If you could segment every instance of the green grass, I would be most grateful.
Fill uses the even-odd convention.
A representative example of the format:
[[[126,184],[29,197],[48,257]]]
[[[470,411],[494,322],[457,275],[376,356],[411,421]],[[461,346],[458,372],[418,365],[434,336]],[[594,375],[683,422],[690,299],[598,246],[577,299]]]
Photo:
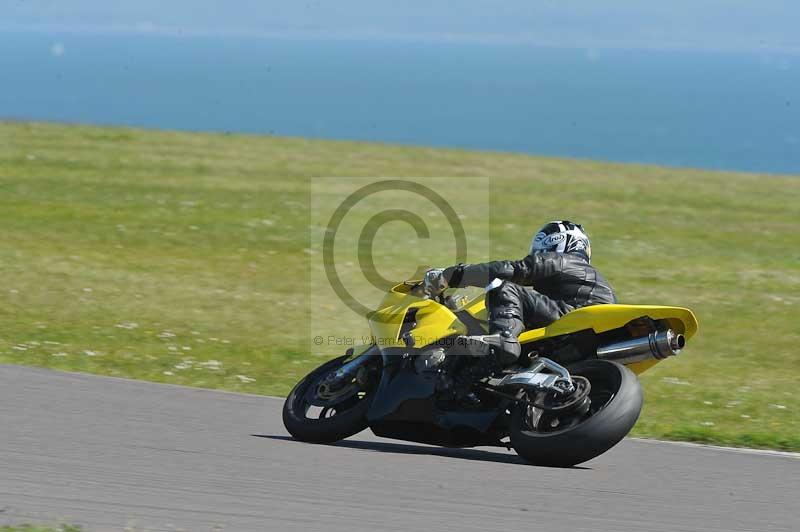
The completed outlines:
[[[565,160],[519,155],[237,135],[195,134],[47,124],[0,123],[0,361],[263,394],[285,394],[296,380],[338,349],[311,350],[310,337],[318,323],[309,321],[309,273],[320,260],[309,237],[311,176],[490,177],[486,258],[521,258],[533,231],[546,220],[563,217],[583,221],[593,237],[594,262],[616,288],[622,302],[689,306],[699,315],[700,333],[681,357],[663,363],[642,376],[647,402],[635,435],[800,451],[800,400],[795,392],[800,374],[800,333],[796,309],[800,300],[800,180],[796,177],[729,173]],[[471,188],[455,186],[446,191],[454,203],[476,200]],[[354,318],[336,316],[344,334],[364,331]],[[403,259],[402,249],[388,254],[391,260]],[[453,254],[432,255],[431,265]]]

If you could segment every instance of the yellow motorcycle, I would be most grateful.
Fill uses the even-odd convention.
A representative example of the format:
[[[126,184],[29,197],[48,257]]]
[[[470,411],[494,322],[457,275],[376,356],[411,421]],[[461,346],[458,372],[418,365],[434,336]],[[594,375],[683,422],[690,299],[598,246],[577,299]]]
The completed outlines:
[[[546,327],[525,331],[519,338],[523,350],[519,362],[473,384],[469,391],[472,401],[466,402],[454,378],[477,359],[465,355],[457,340],[460,335],[486,334],[486,310],[483,291],[476,288],[455,288],[433,297],[426,294],[421,281],[409,281],[392,287],[376,311],[368,316],[373,343],[348,352],[311,372],[296,385],[284,403],[283,421],[290,434],[300,441],[330,443],[353,435],[369,427],[377,436],[449,447],[500,446],[512,448],[527,461],[539,465],[566,467],[588,461],[613,447],[633,428],[642,408],[642,391],[636,375],[680,352],[699,327],[691,310],[677,307],[604,304],[574,310]]]

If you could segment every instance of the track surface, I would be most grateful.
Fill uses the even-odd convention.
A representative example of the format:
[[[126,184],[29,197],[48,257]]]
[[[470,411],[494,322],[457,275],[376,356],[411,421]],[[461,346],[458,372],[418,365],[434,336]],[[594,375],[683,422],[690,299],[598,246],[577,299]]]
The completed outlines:
[[[11,366],[0,366],[0,524],[67,522],[82,525],[88,530],[174,530],[477,531],[493,530],[634,531],[800,531],[800,461],[795,457],[629,440],[581,468],[562,470],[525,466],[506,450],[453,450],[381,440],[365,432],[336,446],[315,446],[292,441],[284,431],[280,417],[282,402],[275,399]]]

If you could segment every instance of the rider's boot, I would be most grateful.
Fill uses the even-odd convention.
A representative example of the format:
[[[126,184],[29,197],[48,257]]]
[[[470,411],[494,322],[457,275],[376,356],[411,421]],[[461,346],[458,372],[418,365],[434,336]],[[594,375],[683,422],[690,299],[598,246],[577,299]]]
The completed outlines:
[[[457,392],[468,405],[476,406],[480,405],[480,400],[471,390],[473,383],[490,376],[497,371],[517,360],[520,353],[520,345],[516,336],[506,330],[499,333],[487,335],[460,336],[455,340],[461,354],[477,358],[475,362],[470,364],[455,376],[454,382]]]
[[[456,340],[456,345],[460,347],[463,352],[468,355],[478,357],[493,357],[502,366],[507,366],[514,363],[518,359],[522,349],[516,336],[512,331],[506,329],[497,333],[486,335],[458,336]]]

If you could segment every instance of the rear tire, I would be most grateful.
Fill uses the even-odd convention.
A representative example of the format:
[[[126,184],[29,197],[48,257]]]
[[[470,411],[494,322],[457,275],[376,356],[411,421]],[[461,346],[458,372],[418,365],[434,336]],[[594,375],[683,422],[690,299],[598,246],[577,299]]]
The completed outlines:
[[[301,380],[290,393],[284,404],[283,411],[283,419],[284,425],[289,433],[298,440],[313,443],[331,443],[352,436],[368,427],[366,415],[372,401],[372,394],[367,391],[363,397],[355,396],[342,402],[342,406],[348,406],[340,412],[338,409],[332,417],[311,418],[306,416],[310,406],[306,398],[311,388],[316,386],[322,378],[342,365],[347,361],[348,355],[344,355],[328,362],[317,368]],[[332,410],[338,405],[332,405]]]
[[[588,378],[591,384],[590,396],[592,404],[588,417],[572,423],[562,430],[548,430],[548,426],[542,427],[539,420],[535,431],[531,426],[532,418],[526,406],[519,405],[512,413],[510,438],[512,446],[521,457],[535,465],[559,467],[569,467],[595,458],[615,445],[627,435],[636,423],[642,407],[643,399],[641,387],[636,376],[626,367],[614,362],[602,360],[587,360],[569,367],[570,373]]]

